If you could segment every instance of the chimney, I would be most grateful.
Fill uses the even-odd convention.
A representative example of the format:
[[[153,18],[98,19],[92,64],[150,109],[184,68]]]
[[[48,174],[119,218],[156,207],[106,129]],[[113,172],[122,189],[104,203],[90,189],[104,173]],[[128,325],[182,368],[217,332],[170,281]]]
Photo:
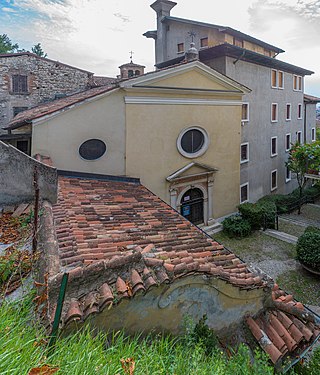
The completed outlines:
[[[156,12],[157,16],[157,29],[155,41],[156,63],[157,64],[166,60],[167,58],[167,24],[160,21],[165,17],[170,16],[170,11],[177,3],[171,1],[165,0],[158,0],[151,4],[151,8]]]
[[[158,0],[149,6],[153,9],[154,9],[157,14],[157,20],[161,19],[166,16],[170,16],[170,12],[171,10],[177,3],[171,1],[165,0]]]

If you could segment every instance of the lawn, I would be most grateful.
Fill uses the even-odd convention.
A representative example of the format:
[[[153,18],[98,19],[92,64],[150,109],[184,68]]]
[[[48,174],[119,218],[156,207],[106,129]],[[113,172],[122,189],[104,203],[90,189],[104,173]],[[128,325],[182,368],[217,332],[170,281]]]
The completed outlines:
[[[285,233],[298,237],[303,234],[306,227],[296,224],[293,223],[288,220],[281,219],[281,216],[279,219],[279,225],[278,230]]]
[[[45,332],[32,318],[33,314],[33,306],[32,299],[28,297],[28,302],[18,303],[4,303],[0,310],[0,335],[1,339],[0,354],[0,374],[11,374],[18,375],[37,374],[92,375],[96,374],[111,375],[199,375],[260,375],[274,374],[273,368],[262,351],[257,351],[254,355],[250,354],[247,346],[242,345],[234,355],[229,356],[219,348],[210,346],[210,354],[205,344],[207,336],[200,338],[195,336],[194,329],[180,338],[159,335],[150,336],[144,339],[137,337],[126,337],[120,331],[109,335],[105,333],[94,333],[88,328],[70,335],[64,338],[58,338],[55,350],[52,355],[48,357]],[[45,365],[51,371],[44,372]],[[37,369],[30,373],[31,368]]]
[[[255,231],[249,236],[241,239],[235,238],[230,238],[222,232],[220,232],[214,235],[214,239],[221,243],[230,250],[246,262],[260,262],[266,260],[283,260],[283,261],[294,258],[296,254],[295,249],[295,245],[287,243],[275,238],[273,238],[259,231]]]

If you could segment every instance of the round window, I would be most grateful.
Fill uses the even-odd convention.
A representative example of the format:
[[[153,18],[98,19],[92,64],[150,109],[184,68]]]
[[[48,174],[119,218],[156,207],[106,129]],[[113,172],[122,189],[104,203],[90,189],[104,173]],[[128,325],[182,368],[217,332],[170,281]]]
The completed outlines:
[[[209,142],[208,140],[208,136],[205,130],[201,128],[197,127],[193,127],[184,130],[181,132],[177,140],[177,146],[179,151],[182,155],[186,157],[193,158],[201,155],[207,150]]]
[[[82,158],[86,160],[95,160],[101,157],[105,154],[106,150],[106,145],[102,140],[96,139],[91,139],[82,143],[80,147],[79,148],[79,153]]]

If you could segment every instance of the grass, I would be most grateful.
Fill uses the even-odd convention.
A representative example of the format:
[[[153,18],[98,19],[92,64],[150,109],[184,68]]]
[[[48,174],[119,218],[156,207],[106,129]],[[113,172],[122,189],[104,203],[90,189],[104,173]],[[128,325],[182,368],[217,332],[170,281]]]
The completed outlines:
[[[296,299],[305,304],[316,305],[320,306],[320,277],[317,277],[302,269],[298,271],[294,270],[288,271],[279,276],[276,281],[286,292],[293,294]]]
[[[286,260],[294,258],[296,254],[295,249],[295,245],[290,244],[264,234],[263,232],[255,231],[249,236],[241,239],[235,238],[230,238],[222,232],[220,232],[214,235],[214,239],[221,243],[246,262],[254,262],[272,259],[275,260]]]
[[[186,335],[181,338],[166,337],[159,335],[142,339],[138,337],[130,338],[126,337],[120,332],[108,336],[104,333],[95,334],[88,328],[63,338],[58,338],[54,353],[48,359],[45,343],[45,331],[31,319],[32,313],[32,300],[29,298],[21,303],[3,303],[0,310],[0,335],[1,339],[0,354],[0,371],[1,375],[8,374],[27,375],[32,368],[48,365],[57,369],[56,374],[91,375],[95,374],[112,375],[121,374],[136,375],[155,375],[159,374],[168,375],[184,375],[188,374],[195,375],[215,374],[220,375],[244,375],[273,374],[273,368],[268,361],[266,355],[259,351],[252,356],[245,345],[240,346],[235,356],[227,357],[223,352],[216,348],[211,355],[207,355],[205,348],[201,341],[195,342],[190,335]]]
[[[304,226],[298,225],[286,220],[279,218],[279,231],[292,235],[297,237],[301,236],[304,232],[305,228]]]

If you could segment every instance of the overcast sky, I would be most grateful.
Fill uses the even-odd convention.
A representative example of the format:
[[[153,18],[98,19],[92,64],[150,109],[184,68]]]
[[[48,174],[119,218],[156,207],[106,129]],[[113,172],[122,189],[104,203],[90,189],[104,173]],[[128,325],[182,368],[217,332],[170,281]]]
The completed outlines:
[[[40,42],[49,58],[73,65],[93,72],[98,75],[116,76],[119,72],[118,66],[129,61],[129,51],[134,50],[133,61],[147,66],[147,70],[153,70],[154,60],[154,41],[141,36],[145,31],[156,29],[156,21],[155,12],[149,7],[154,1],[144,0],[0,0],[0,34],[7,33],[13,42],[18,42],[21,48],[30,49],[33,44]],[[320,0],[200,0],[196,1],[186,0],[177,0],[177,4],[170,13],[173,16],[229,26],[286,50],[277,58],[282,60],[316,72],[306,79],[306,92],[320,97]]]

